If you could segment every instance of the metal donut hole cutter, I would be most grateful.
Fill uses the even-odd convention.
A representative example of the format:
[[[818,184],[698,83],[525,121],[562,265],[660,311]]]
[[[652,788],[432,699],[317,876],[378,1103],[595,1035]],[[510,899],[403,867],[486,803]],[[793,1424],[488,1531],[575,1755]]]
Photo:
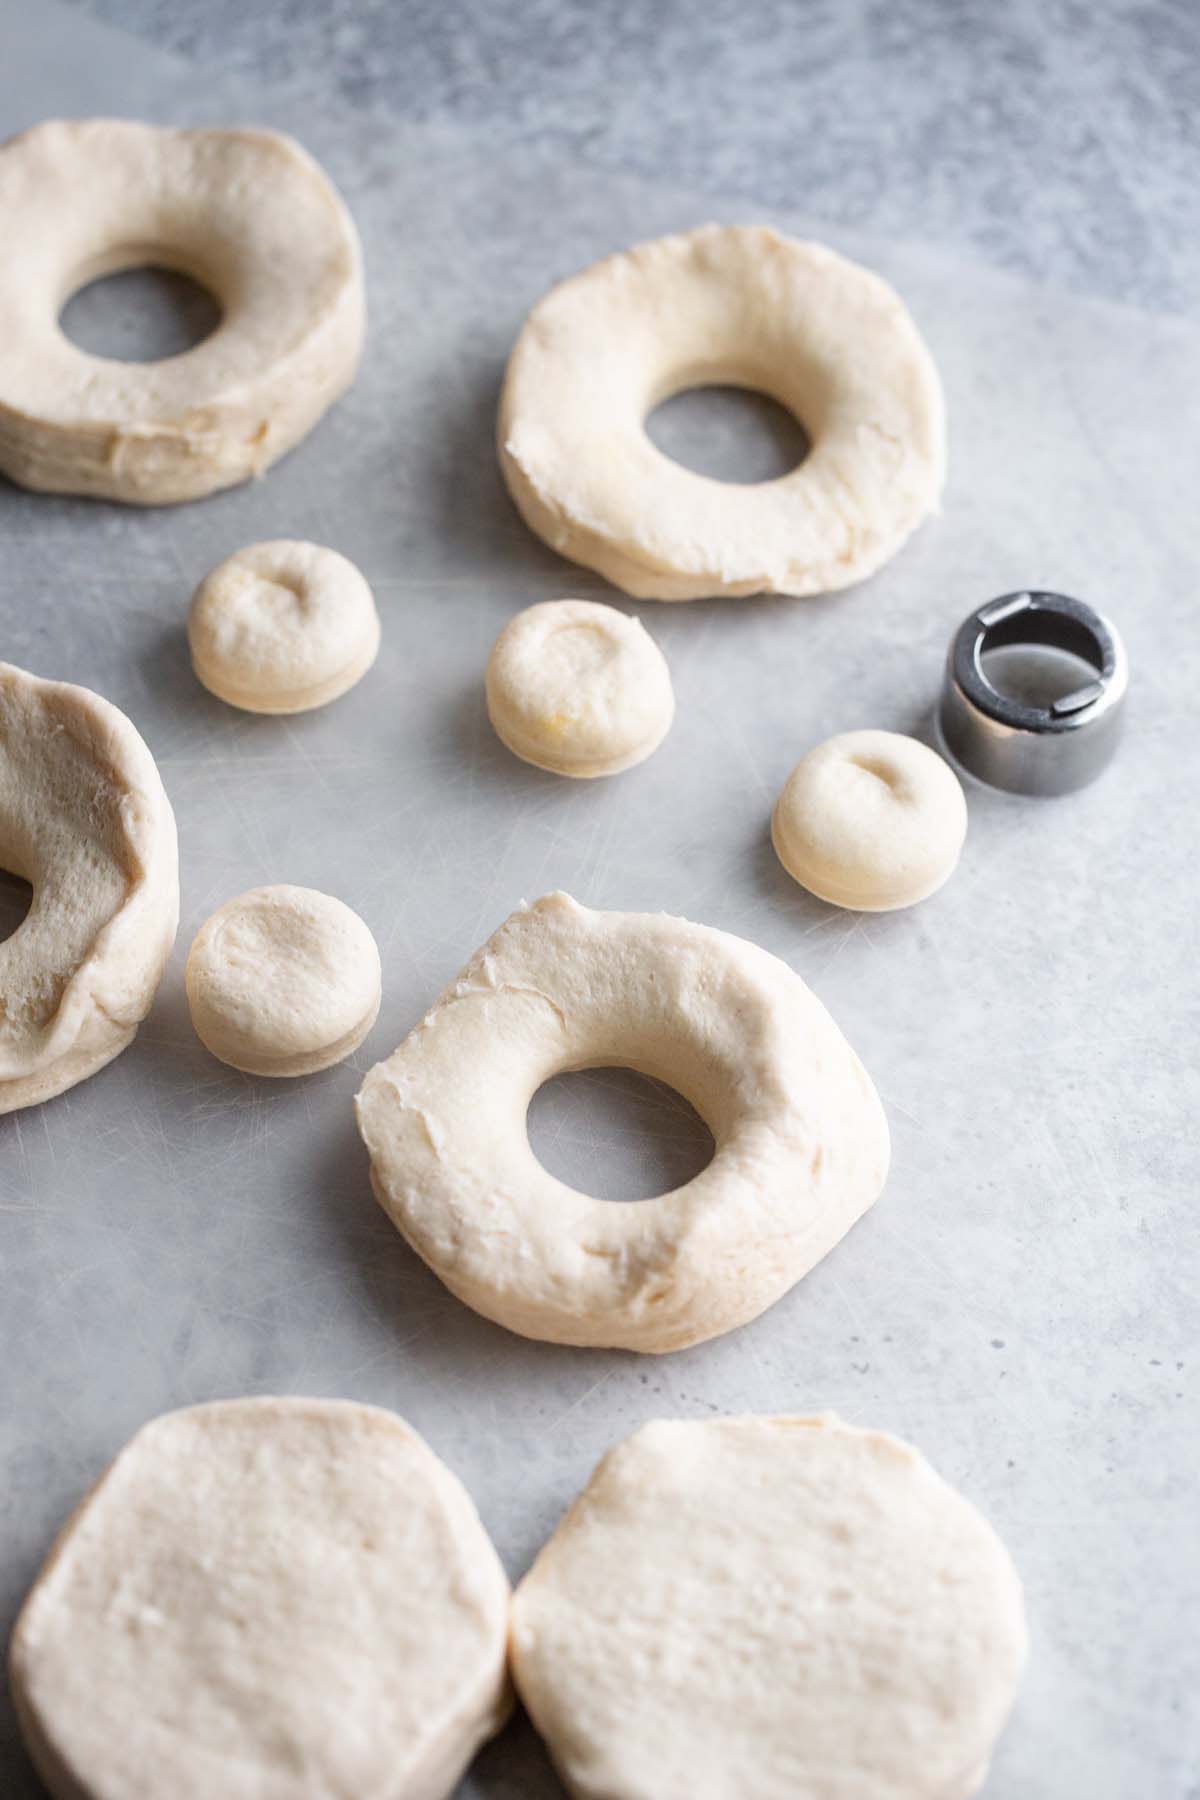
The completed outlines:
[[[950,647],[937,720],[945,746],[964,770],[990,787],[1031,796],[1056,796],[1078,789],[1095,779],[1110,761],[1118,741],[1129,668],[1118,632],[1106,618],[1080,600],[1050,592],[1027,590],[1000,597],[971,614],[957,631]],[[1064,652],[1085,662],[1095,673],[1071,691],[1041,704],[1003,692],[988,679],[983,658],[990,652],[1008,646]]]

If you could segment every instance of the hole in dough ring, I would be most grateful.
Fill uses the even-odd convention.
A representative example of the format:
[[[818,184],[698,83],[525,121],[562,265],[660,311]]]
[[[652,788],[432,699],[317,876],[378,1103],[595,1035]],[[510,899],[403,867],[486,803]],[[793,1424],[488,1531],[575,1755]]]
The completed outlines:
[[[497,437],[503,474],[518,508],[532,529],[562,555],[599,572],[632,596],[670,600],[763,592],[807,595],[844,588],[878,571],[938,504],[945,471],[944,405],[936,367],[903,301],[883,279],[823,246],[789,239],[766,227],[710,225],[611,256],[556,287],[533,308],[511,354],[501,400]],[[778,479],[747,485],[723,483],[688,471],[656,450],[643,422],[658,403],[687,388],[714,383],[764,391],[797,415],[811,446],[800,466]]]
[[[334,188],[311,157],[294,141],[275,132],[251,130],[171,130],[133,122],[97,119],[43,123],[0,146],[0,344],[0,470],[27,488],[151,505],[194,499],[259,474],[302,439],[353,379],[365,330],[361,256],[355,227]],[[155,362],[132,364],[91,356],[69,341],[58,326],[61,308],[72,292],[101,275],[148,264],[181,271],[208,288],[222,305],[222,322],[211,336],[183,354]]]
[[[26,919],[0,948],[0,1113],[50,1099],[101,1068],[129,1044],[151,1004],[175,935],[179,906],[177,841],[173,814],[151,753],[131,723],[118,709],[85,688],[40,679],[8,664],[0,664],[0,864],[31,883],[34,897]]]
[[[159,1417],[136,1434],[62,1529],[12,1634],[10,1674],[20,1727],[39,1773],[56,1800],[131,1800],[150,1794],[190,1800],[313,1800],[317,1796],[449,1796],[479,1744],[501,1727],[511,1707],[506,1662],[509,1586],[495,1551],[462,1484],[411,1428],[389,1411],[348,1401],[266,1397],[215,1402]]]
[[[571,1794],[617,1800],[682,1795],[703,1800],[965,1800],[982,1786],[994,1744],[1010,1712],[1027,1652],[1021,1584],[1007,1551],[987,1521],[907,1443],[827,1416],[654,1420],[607,1454],[513,1596],[512,1657],[515,1683]]]
[[[355,1104],[378,1199],[409,1242],[458,1297],[484,1315],[525,1336],[563,1343],[665,1352],[703,1341],[753,1319],[796,1283],[850,1228],[882,1190],[890,1150],[883,1109],[865,1071],[820,1003],[785,964],[740,938],[669,916],[590,911],[559,892],[511,915],[392,1056],[369,1072]],[[525,1125],[529,1101],[545,1080],[565,1070],[626,1066],[667,1083],[691,1102],[714,1134],[716,1156],[699,1176],[672,1192],[641,1202],[608,1202],[578,1192],[551,1176],[533,1155]]]

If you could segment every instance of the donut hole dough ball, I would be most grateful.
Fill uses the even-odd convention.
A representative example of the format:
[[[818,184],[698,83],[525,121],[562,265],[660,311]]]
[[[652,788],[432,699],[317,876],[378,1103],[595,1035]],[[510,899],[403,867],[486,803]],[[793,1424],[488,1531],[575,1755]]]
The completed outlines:
[[[161,1417],[139,1431],[69,1520],[25,1604],[13,1636],[10,1669],[19,1722],[39,1774],[55,1800],[315,1800],[439,1800],[450,1793],[480,1743],[501,1727],[509,1709],[506,1655],[509,1585],[474,1508],[459,1482],[410,1428],[388,1411],[345,1401],[260,1398],[217,1402]]]
[[[802,758],[781,792],[772,820],[773,842],[782,864],[797,882],[828,903],[860,911],[885,911],[909,906],[931,895],[945,883],[957,866],[967,827],[967,806],[960,782],[943,758],[915,739],[885,731],[863,730],[832,737]]]
[[[96,1072],[129,1045],[150,1007],[175,936],[179,900],[175,820],[151,753],[130,721],[115,707],[85,688],[40,679],[11,665],[0,663],[0,867],[30,884],[33,896],[26,917],[0,946],[0,1114],[48,1099]]]
[[[1021,1588],[1008,1554],[986,1521],[907,1444],[826,1418],[747,1418],[649,1423],[605,1457],[514,1595],[511,1662],[517,1689],[572,1795],[588,1800],[647,1800],[647,1796],[686,1796],[692,1800],[963,1800],[978,1790],[1015,1695],[1027,1650]]]
[[[665,1352],[700,1342],[752,1320],[802,1278],[872,1204],[883,1186],[889,1151],[886,1121],[870,1079],[828,1014],[791,969],[752,943],[669,915],[590,911],[559,892],[513,914],[477,953],[392,1057],[369,1072],[355,1105],[378,1199],[418,1254],[466,1304],[520,1334],[553,1342]],[[552,1176],[535,1157],[526,1128],[529,1102],[544,1082],[560,1072],[624,1066],[665,1083],[693,1105],[714,1136],[713,1160],[689,1182],[651,1199],[613,1203],[578,1191]]]
[[[207,689],[230,704],[259,713],[297,713],[325,705],[350,689],[374,663],[380,640],[380,623],[371,591],[360,571],[338,552],[306,542],[274,539],[240,549],[210,573],[196,591],[189,614],[188,639],[195,674]]]
[[[502,631],[491,653],[485,678],[488,713],[500,738],[515,755],[545,770],[576,777],[599,777],[625,770],[647,758],[665,738],[674,717],[673,691],[666,659],[640,622],[609,606],[575,598],[535,604],[518,614]]]
[[[94,119],[42,123],[0,147],[0,345],[0,470],[24,487],[149,505],[194,499],[259,474],[304,437],[353,379],[361,349],[365,319],[360,248],[354,226],[337,193],[312,158],[294,140],[270,131],[231,129],[173,130],[128,121]],[[67,339],[58,323],[70,294],[102,275],[148,264],[181,272],[207,288],[221,304],[221,322],[208,338],[181,354],[145,364],[91,356]]]
[[[499,412],[498,439],[503,476],[526,523],[552,547],[635,596],[672,600],[773,591],[801,596],[846,587],[881,568],[939,502],[945,464],[943,400],[935,365],[901,299],[881,278],[821,245],[794,241],[764,227],[707,226],[614,255],[555,287],[531,310],[510,358]],[[778,479],[747,485],[724,483],[688,471],[654,448],[643,423],[657,405],[685,388],[738,385],[767,393],[798,418],[811,448],[798,467]]]
[[[382,992],[379,949],[366,925],[345,903],[318,891],[285,884],[252,890],[229,901],[205,922],[192,944],[186,967],[186,988],[193,1026],[206,1047],[225,1064],[261,1076],[296,1076],[315,1072],[343,1060],[361,1043],[377,1017]]]

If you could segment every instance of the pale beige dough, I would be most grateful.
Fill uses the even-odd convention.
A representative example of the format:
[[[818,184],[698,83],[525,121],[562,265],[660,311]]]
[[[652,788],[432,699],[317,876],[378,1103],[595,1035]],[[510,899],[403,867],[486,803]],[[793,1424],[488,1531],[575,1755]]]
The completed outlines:
[[[12,936],[0,944],[0,1114],[48,1099],[94,1073],[129,1045],[153,1000],[177,928],[179,900],[177,843],[174,817],[151,753],[130,721],[118,709],[88,689],[40,678],[0,662],[0,866],[32,884],[31,910]]]
[[[582,1800],[964,1800],[982,1785],[991,1751],[1012,1704],[1027,1650],[1021,1590],[1011,1559],[989,1525],[913,1448],[882,1432],[858,1430],[829,1415],[822,1418],[745,1417],[649,1423],[606,1456],[513,1596],[512,1663],[516,1685],[571,1794]]]
[[[109,118],[38,124],[0,147],[0,470],[24,487],[152,505],[196,498],[260,474],[305,436],[354,377],[365,331],[361,256],[355,227],[334,188],[311,157],[292,139],[271,131],[236,129],[176,130]],[[101,275],[150,264],[186,273],[211,291],[222,306],[222,322],[210,337],[184,354],[133,365],[87,354],[67,339],[58,325],[61,309],[72,293]]]
[[[576,599],[563,599],[533,605],[515,616],[497,638],[486,671],[486,693],[489,715],[497,734],[515,755],[546,770],[573,777],[601,777],[625,770],[647,758],[667,736],[675,712],[670,673],[664,656],[639,621],[607,605]]]
[[[394,1413],[346,1401],[260,1398],[217,1402],[162,1416],[138,1432],[67,1523],[23,1608],[11,1642],[10,1675],[22,1731],[40,1776],[58,1800],[443,1800],[481,1743],[501,1726],[510,1706],[505,1660],[509,1589],[495,1552],[461,1483]]]
[[[563,1343],[665,1352],[703,1341],[753,1319],[788,1290],[841,1239],[882,1190],[889,1154],[886,1120],[870,1079],[822,1006],[787,965],[740,938],[666,915],[590,911],[559,892],[513,914],[482,947],[395,1053],[368,1074],[357,1100],[358,1125],[370,1153],[376,1196],[409,1242],[457,1296],[486,1316],[525,1336]],[[655,1199],[617,1203],[588,1197],[552,1177],[532,1154],[526,1112],[536,1090],[557,1072],[625,1065],[669,1084],[693,1104],[714,1134],[716,1157],[692,1182]]]
[[[884,911],[910,906],[939,890],[956,868],[967,829],[967,803],[959,780],[944,759],[914,738],[877,729],[835,735],[807,754],[793,771],[777,802],[772,821],[773,842],[782,864],[798,883],[829,903],[859,911]]]
[[[355,565],[334,550],[303,541],[271,540],[242,547],[210,572],[194,594],[188,618],[188,641],[197,678],[218,697],[243,710],[288,715],[323,706],[349,690],[374,663],[380,640],[380,623],[370,587]]]
[[[497,437],[504,478],[529,527],[562,555],[598,571],[631,595],[668,600],[762,592],[805,595],[847,587],[880,569],[938,504],[945,473],[944,407],[937,369],[902,300],[881,278],[821,245],[794,241],[766,227],[709,225],[613,255],[552,289],[531,311],[511,355],[501,399]],[[727,383],[767,392],[800,419],[811,446],[801,465],[779,479],[742,486],[691,473],[658,451],[644,431],[644,419],[662,401],[685,388]]]
[[[287,1077],[313,1073],[343,1060],[362,1042],[377,1017],[381,994],[381,966],[376,942],[363,920],[340,900],[313,889],[281,884],[247,891],[226,903],[204,923],[192,943],[186,967],[186,989],[194,1029],[209,1050],[228,1065],[258,1075]]]

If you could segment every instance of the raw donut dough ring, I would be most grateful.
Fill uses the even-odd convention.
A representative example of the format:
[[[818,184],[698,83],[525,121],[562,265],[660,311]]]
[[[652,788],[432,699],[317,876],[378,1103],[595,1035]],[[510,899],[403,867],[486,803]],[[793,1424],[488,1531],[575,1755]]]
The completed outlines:
[[[583,778],[596,778],[621,772],[645,760],[665,738],[674,717],[674,700],[667,660],[639,621],[610,606],[576,598],[537,603],[517,614],[499,635],[486,668],[486,692],[489,717],[499,737],[516,756],[549,772]]]
[[[856,1429],[829,1415],[820,1418],[746,1417],[648,1423],[606,1455],[515,1593],[512,1610],[512,1664],[516,1685],[571,1794],[583,1800],[930,1800],[966,1800],[985,1780],[989,1757],[1012,1705],[1027,1651],[1021,1587],[1009,1555],[987,1521],[910,1446],[882,1432]]]
[[[380,643],[380,622],[370,587],[355,565],[334,550],[303,541],[271,540],[242,547],[210,572],[195,592],[188,618],[188,639],[194,670],[201,683],[219,698],[246,711],[290,715],[326,705],[349,690],[372,666]]]
[[[967,805],[961,785],[947,761],[916,739],[886,731],[864,730],[835,735],[808,753],[792,772],[781,793],[772,818],[772,838],[781,863],[797,882],[830,904],[861,911],[885,911],[910,906],[932,895],[947,881],[957,865],[967,829]]]
[[[377,1197],[410,1244],[458,1297],[484,1315],[525,1336],[563,1343],[662,1352],[685,1347],[742,1325],[769,1307],[837,1243],[880,1193],[888,1161],[887,1123],[870,1079],[823,1007],[788,967],[750,942],[667,915],[593,912],[558,892],[514,913],[482,948],[395,1053],[368,1074],[355,1105]],[[667,1082],[692,1103],[711,1129],[717,1149],[710,1165],[688,1184],[652,1200],[610,1203],[580,1193],[551,1176],[533,1156],[525,1122],[536,1089],[558,1072],[622,1065]]]
[[[31,883],[34,897],[26,919],[0,947],[0,1114],[51,1098],[96,1072],[128,1046],[152,1002],[176,933],[179,899],[175,820],[151,753],[130,721],[117,708],[86,688],[43,680],[0,662],[0,865]]]
[[[480,1743],[500,1729],[511,1707],[506,1661],[509,1586],[494,1550],[460,1481],[399,1417],[375,1407],[335,1400],[253,1398],[202,1405],[156,1419],[136,1434],[65,1525],[20,1614],[12,1640],[10,1670],[19,1723],[38,1772],[56,1800],[308,1800],[348,1796],[386,1800],[445,1800]]]
[[[805,595],[845,588],[880,569],[938,503],[945,472],[944,405],[935,365],[901,299],[883,279],[819,244],[797,242],[765,227],[709,225],[610,257],[552,289],[530,312],[511,355],[501,398],[498,438],[502,470],[514,500],[530,528],[561,554],[598,571],[630,595],[667,600],[763,592]],[[800,419],[811,446],[801,465],[777,480],[739,486],[697,475],[661,454],[646,435],[643,421],[660,402],[685,389],[708,384],[740,385],[768,393]]]
[[[200,927],[189,952],[184,979],[193,1026],[206,1048],[228,1065],[259,1076],[292,1077],[318,1072],[343,1060],[363,1041],[377,1017],[382,995],[379,950],[366,923],[342,901],[317,890],[282,884],[247,891],[224,904]]]
[[[275,132],[237,129],[173,130],[128,121],[96,119],[42,123],[0,146],[0,344],[0,471],[28,489],[96,496],[137,504],[161,504],[197,498],[260,474],[306,435],[354,377],[365,327],[361,256],[355,227],[334,188],[311,157],[293,140]],[[89,355],[64,337],[57,320],[68,296],[101,275],[151,264],[185,273],[215,293],[224,313],[213,335],[181,355],[133,365]]]

